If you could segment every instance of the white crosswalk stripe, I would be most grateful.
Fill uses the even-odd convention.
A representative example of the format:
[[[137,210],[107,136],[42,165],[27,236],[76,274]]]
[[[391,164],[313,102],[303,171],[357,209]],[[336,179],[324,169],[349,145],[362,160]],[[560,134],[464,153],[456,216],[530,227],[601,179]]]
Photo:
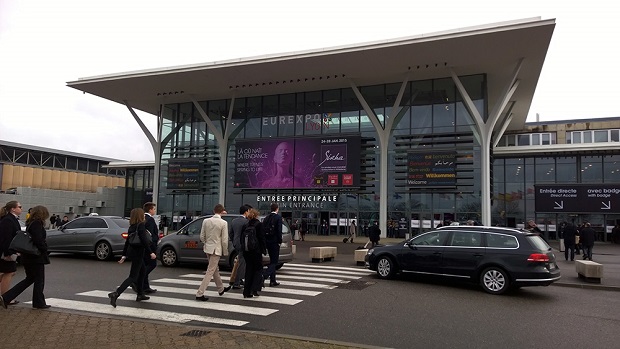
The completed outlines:
[[[350,282],[373,273],[359,268],[320,266],[308,264],[289,263],[277,272],[277,278],[281,285],[277,287],[265,287],[260,292],[260,297],[246,298],[237,290],[231,290],[222,296],[218,295],[214,281],[209,282],[208,290],[203,294],[210,299],[205,302],[195,300],[195,295],[205,273],[184,274],[174,278],[153,278],[149,281],[153,287],[158,289],[158,294],[149,294],[150,300],[135,303],[136,294],[130,291],[123,293],[118,299],[116,309],[109,305],[108,291],[94,290],[77,293],[75,300],[48,298],[46,302],[54,307],[115,316],[158,320],[178,323],[199,322],[236,327],[244,326],[262,317],[274,314],[284,307],[293,306],[329,290],[337,288],[339,284]],[[230,278],[230,271],[220,273],[226,286]]]
[[[101,304],[89,302],[51,298],[47,298],[45,302],[53,307],[101,314],[118,315],[130,317],[156,320],[160,320],[179,323],[185,323],[191,321],[196,321],[234,326],[242,326],[248,323],[248,321],[243,321],[219,318],[207,316],[188,314],[166,311],[161,311],[130,307],[120,307],[114,308],[107,304]]]

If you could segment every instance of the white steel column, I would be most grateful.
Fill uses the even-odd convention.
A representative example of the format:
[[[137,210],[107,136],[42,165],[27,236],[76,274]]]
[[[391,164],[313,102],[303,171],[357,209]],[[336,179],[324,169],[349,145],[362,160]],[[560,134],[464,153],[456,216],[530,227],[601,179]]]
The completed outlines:
[[[158,198],[159,184],[161,160],[161,132],[163,117],[163,109],[161,104],[160,107],[159,114],[157,117],[157,139],[153,136],[149,130],[138,116],[132,107],[128,103],[125,99],[124,103],[144,133],[151,144],[154,153],[155,163],[154,173],[153,192],[152,199],[155,204],[157,204]]]
[[[493,131],[502,113],[519,84],[517,77],[523,63],[523,57],[517,63],[511,77],[500,95],[499,99],[495,104],[486,121],[482,117],[453,69],[449,68],[451,76],[462,97],[465,105],[476,124],[480,142],[481,150],[481,170],[480,174],[481,180],[481,212],[482,224],[486,226],[491,226],[491,198],[492,200],[490,172],[491,174],[490,150],[495,143],[492,141]],[[496,136],[501,138],[501,134],[506,128],[508,123],[512,118],[508,117],[504,120],[504,124],[500,128],[500,134]]]
[[[368,104],[356,85],[352,80],[349,81],[352,89],[369,118],[375,129],[379,138],[380,160],[379,197],[380,195],[379,220],[379,226],[381,230],[381,237],[387,237],[387,224],[388,174],[388,148],[391,131],[395,121],[394,120],[398,112],[398,107],[402,99],[403,94],[406,89],[409,76],[407,75],[402,84],[393,107],[389,116],[385,116],[385,128],[382,126],[373,110]]]
[[[232,121],[232,111],[234,106],[235,98],[233,97],[230,104],[228,118],[225,129],[224,134],[216,128],[213,122],[194,97],[190,97],[192,102],[204,120],[210,128],[216,139],[218,145],[220,158],[219,167],[220,165],[219,194],[218,203],[225,204],[226,190],[227,163],[228,145],[228,137],[226,136],[230,134],[229,128],[230,128]]]

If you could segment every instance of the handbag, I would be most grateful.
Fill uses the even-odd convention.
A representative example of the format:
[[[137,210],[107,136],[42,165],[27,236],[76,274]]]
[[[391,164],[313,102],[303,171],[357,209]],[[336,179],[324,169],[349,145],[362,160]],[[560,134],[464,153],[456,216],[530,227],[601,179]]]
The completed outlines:
[[[579,244],[580,238],[577,234],[575,237],[575,244]]]
[[[142,246],[142,243],[139,236],[138,231],[133,232],[135,233],[130,234],[129,238],[129,242],[130,246],[134,247],[138,247]]]
[[[29,233],[24,231],[19,230],[13,239],[10,244],[9,249],[16,251],[20,253],[35,255],[40,255],[39,249],[35,246]]]

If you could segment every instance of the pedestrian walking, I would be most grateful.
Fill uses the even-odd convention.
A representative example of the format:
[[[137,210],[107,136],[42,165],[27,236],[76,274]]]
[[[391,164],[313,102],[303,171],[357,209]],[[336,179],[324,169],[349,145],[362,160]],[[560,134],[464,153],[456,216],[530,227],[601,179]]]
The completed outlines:
[[[569,260],[569,253],[570,255],[570,260],[574,262],[576,237],[578,237],[578,233],[577,229],[573,224],[569,223],[565,223],[563,230],[563,234],[565,251],[565,260]]]
[[[0,296],[0,305],[5,308],[19,295],[27,288],[33,284],[32,307],[36,309],[43,309],[51,307],[46,302],[44,294],[45,274],[45,265],[51,263],[47,253],[47,248],[45,224],[50,215],[48,209],[44,206],[40,206],[31,207],[29,217],[26,222],[27,226],[26,230],[29,234],[33,243],[39,251],[39,255],[25,253],[21,253],[21,264],[23,264],[26,275],[25,279],[21,281],[5,293]]]
[[[159,239],[159,233],[157,224],[154,218],[156,211],[156,204],[152,202],[148,202],[143,205],[143,209],[145,213],[145,228],[151,234],[146,234],[150,239],[150,248],[152,252],[156,252]],[[157,266],[157,259],[150,258],[150,254],[144,254],[145,270],[145,275],[142,289],[145,294],[149,294],[158,291],[155,289],[151,288],[148,279],[149,275]]]
[[[263,225],[258,219],[259,213],[257,209],[251,208],[245,213],[248,220],[243,226],[242,233],[239,237],[239,243],[244,252],[243,253],[246,264],[245,275],[245,282],[243,290],[243,294],[244,298],[259,297],[258,291],[262,288],[263,279],[262,270],[263,270],[262,261],[262,255],[267,255],[267,248]]]
[[[241,289],[244,283],[242,279],[245,277],[246,269],[246,265],[244,251],[241,242],[241,236],[244,227],[248,220],[246,217],[248,212],[252,207],[247,204],[245,204],[240,207],[239,212],[241,216],[234,219],[231,223],[229,231],[229,236],[237,255],[231,274],[229,283],[233,289]]]
[[[301,240],[304,241],[305,241],[305,234],[307,233],[308,229],[308,225],[306,220],[304,219],[302,219],[301,222],[301,230],[300,228]]]
[[[228,244],[229,240],[228,233],[228,225],[226,221],[222,219],[222,215],[225,210],[223,204],[217,204],[214,208],[214,215],[208,218],[203,221],[200,235],[200,239],[204,245],[204,251],[208,259],[208,266],[204,277],[196,293],[196,300],[201,301],[208,301],[208,297],[204,296],[205,291],[212,278],[215,282],[219,296],[230,290],[231,286],[224,287],[219,271],[219,263],[220,257],[228,255]]]
[[[367,247],[368,243],[371,243],[371,248],[374,248],[378,243],[380,239],[381,231],[378,225],[378,221],[374,221],[374,222],[370,228],[368,233],[369,235],[369,240],[364,247],[365,248]]]
[[[349,241],[352,243],[354,243],[354,238],[356,237],[357,229],[356,223],[355,220],[352,220],[350,225],[349,228]]]
[[[143,208],[134,208],[130,213],[130,226],[128,229],[128,236],[125,242],[121,259],[117,262],[120,264],[124,263],[128,256],[131,257],[131,266],[129,275],[114,292],[109,293],[110,303],[115,309],[116,307],[118,298],[132,283],[136,285],[136,290],[137,294],[136,301],[141,301],[151,299],[144,294],[143,286],[145,274],[144,255],[146,252],[151,259],[155,259],[156,255],[151,249],[151,239],[145,225],[145,214]],[[131,244],[135,233],[139,239],[139,243]]]
[[[280,244],[282,244],[282,218],[279,214],[279,207],[277,203],[271,203],[271,212],[263,221],[262,227],[265,237],[267,250],[270,258],[270,262],[264,274],[264,279],[266,281],[268,277],[270,281],[269,285],[272,287],[278,286],[280,284],[276,279],[276,270],[279,260]]]
[[[0,210],[0,296],[9,290],[13,276],[15,275],[17,268],[16,260],[17,254],[9,249],[12,240],[21,229],[19,221],[19,217],[22,211],[22,205],[17,201],[8,201]],[[18,300],[14,300],[8,305],[17,304]]]
[[[596,233],[589,222],[586,222],[583,229],[580,232],[580,241],[582,245],[583,249],[583,259],[592,261],[592,252],[594,244],[596,237]]]

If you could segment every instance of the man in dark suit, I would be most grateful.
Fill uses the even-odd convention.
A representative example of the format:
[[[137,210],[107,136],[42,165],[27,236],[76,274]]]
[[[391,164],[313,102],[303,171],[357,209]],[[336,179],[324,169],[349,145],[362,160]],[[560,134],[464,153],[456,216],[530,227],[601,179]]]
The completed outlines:
[[[156,212],[156,204],[152,202],[148,202],[143,205],[143,209],[145,213],[145,226],[146,230],[150,233],[151,241],[151,250],[156,251],[159,238],[159,234],[157,224],[153,217]],[[145,274],[144,280],[143,289],[145,293],[152,293],[156,292],[156,289],[152,289],[149,284],[148,277],[151,271],[155,269],[157,265],[157,259],[151,259],[150,256],[145,255],[144,260],[146,269]]]
[[[574,262],[575,251],[575,247],[576,237],[578,234],[577,228],[573,224],[569,223],[563,223],[563,227],[562,231],[564,242],[565,252],[565,260],[568,261],[570,255],[570,260]]]
[[[265,234],[267,250],[270,258],[270,262],[263,276],[265,280],[268,278],[270,279],[270,286],[274,287],[280,284],[276,280],[276,270],[279,260],[280,245],[282,242],[282,217],[278,214],[279,210],[278,204],[272,203],[270,208],[271,212],[263,221],[263,230]]]
[[[580,241],[583,247],[583,258],[584,260],[588,259],[592,262],[592,251],[596,237],[596,233],[589,222],[584,223],[584,228],[579,231]]]

